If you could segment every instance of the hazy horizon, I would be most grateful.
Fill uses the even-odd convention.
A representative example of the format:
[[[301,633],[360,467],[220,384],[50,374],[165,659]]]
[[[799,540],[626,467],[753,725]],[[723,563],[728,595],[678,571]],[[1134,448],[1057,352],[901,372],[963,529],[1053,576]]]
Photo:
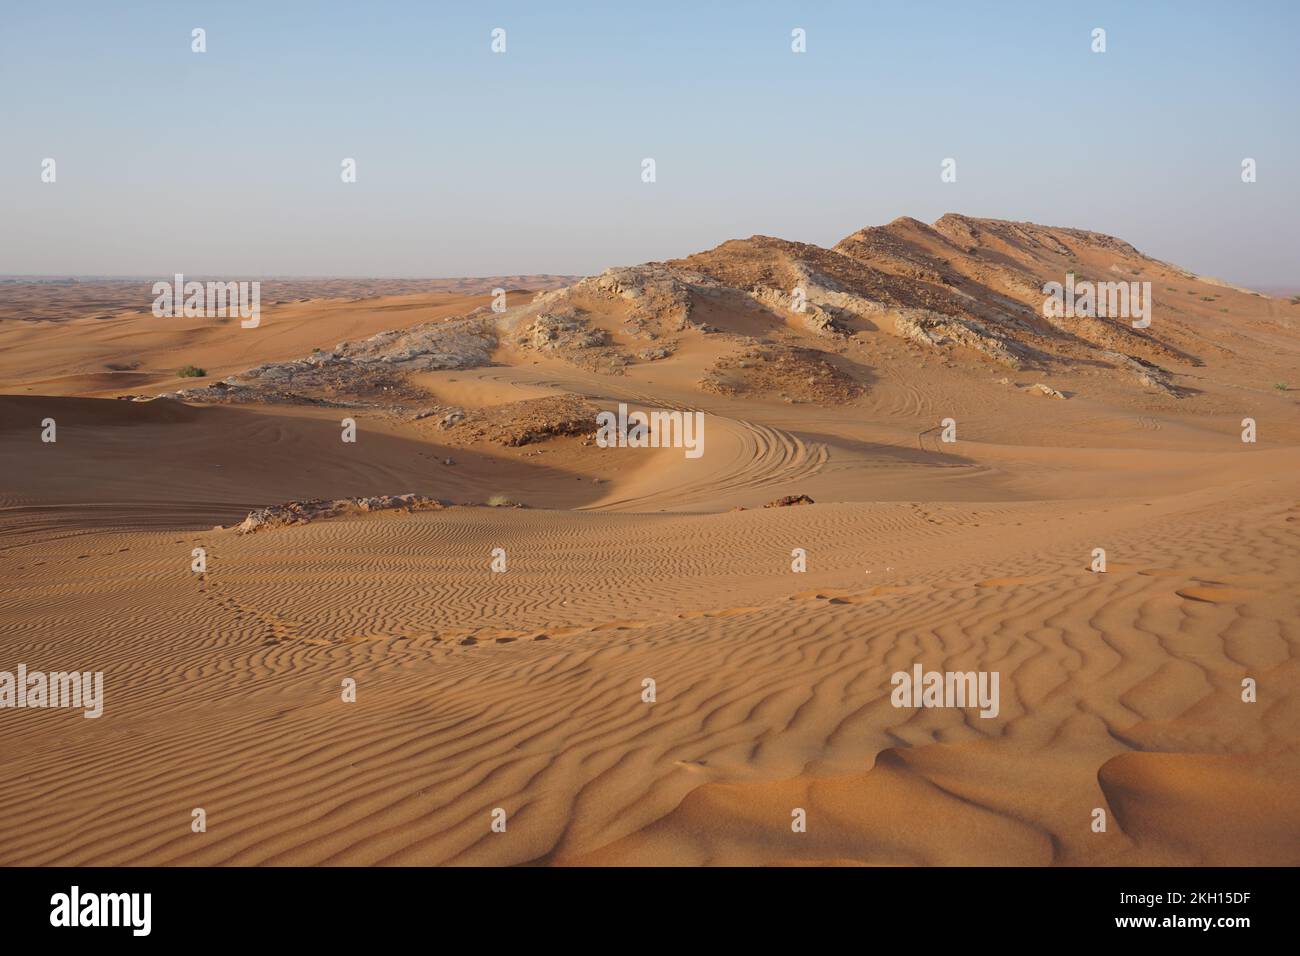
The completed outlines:
[[[147,4],[124,10],[73,3],[56,10],[16,9],[0,41],[0,77],[15,91],[0,109],[7,136],[0,158],[0,199],[9,211],[0,241],[0,266],[6,275],[114,277],[193,275],[401,278],[596,274],[608,267],[678,257],[757,233],[830,246],[856,230],[907,215],[930,223],[946,212],[1091,230],[1120,237],[1150,256],[1245,287],[1294,288],[1300,235],[1300,191],[1289,171],[1300,146],[1292,97],[1300,79],[1291,47],[1300,11],[1276,2],[1233,20],[1202,4],[1096,5],[1084,11],[1008,3],[991,12],[885,5],[763,3],[746,8],[745,16],[678,3],[637,9],[536,10],[520,4],[448,11],[395,2],[359,12],[347,5]],[[1258,181],[1243,184],[1239,170],[1246,156],[1258,163]],[[940,182],[940,163],[957,159],[957,182]],[[194,27],[206,29],[206,53],[190,51]],[[807,53],[790,51],[794,28],[806,30]],[[506,29],[506,53],[492,53],[492,29]],[[356,159],[357,182],[339,178],[343,159]],[[1095,27],[1106,29],[1106,53],[1089,48]],[[55,183],[40,180],[45,157],[58,163]],[[641,181],[645,157],[656,161],[656,182]]]

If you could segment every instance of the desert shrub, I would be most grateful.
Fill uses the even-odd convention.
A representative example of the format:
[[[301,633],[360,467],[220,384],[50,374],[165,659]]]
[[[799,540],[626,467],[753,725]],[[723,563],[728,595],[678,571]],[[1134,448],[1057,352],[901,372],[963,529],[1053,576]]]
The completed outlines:
[[[181,377],[202,377],[206,376],[206,370],[192,365],[186,365],[179,370],[178,375]]]

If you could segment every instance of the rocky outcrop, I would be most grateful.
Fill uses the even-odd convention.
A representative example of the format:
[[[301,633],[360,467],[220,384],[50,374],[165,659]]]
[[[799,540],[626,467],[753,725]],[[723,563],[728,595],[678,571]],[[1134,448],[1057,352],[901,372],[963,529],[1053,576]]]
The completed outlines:
[[[488,364],[491,352],[497,345],[496,323],[492,316],[469,316],[459,320],[430,323],[405,330],[386,331],[361,341],[340,343],[330,355],[324,357],[323,362],[340,361],[362,364],[377,363],[392,366],[403,371],[421,371],[473,368]]]
[[[841,405],[854,400],[866,392],[863,383],[837,364],[823,351],[776,344],[755,345],[737,353],[721,357],[708,369],[699,384],[703,390],[731,397],[776,397],[790,403],[809,402],[829,406]]]
[[[1043,383],[1036,383],[1027,390],[1042,394],[1055,399],[1065,399],[1066,395],[1062,392]]]
[[[534,349],[547,351],[592,348],[608,345],[609,335],[602,330],[592,329],[587,321],[580,317],[575,310],[571,309],[561,313],[546,312],[539,315],[530,323],[519,330],[517,337],[518,344]]]
[[[1004,365],[1019,369],[1035,353],[1030,349],[972,319],[947,316],[923,310],[905,310],[896,315],[895,330],[906,339],[927,347],[941,348],[950,345],[958,345],[973,349]]]
[[[158,396],[187,401],[217,403],[289,403],[341,407],[418,402],[425,393],[406,384],[404,373],[444,369],[466,369],[488,364],[497,341],[494,321],[489,317],[477,316],[444,322],[428,323],[410,329],[386,331],[357,342],[341,342],[330,352],[319,350],[297,360],[265,363],[207,386],[184,389]]]
[[[599,407],[577,395],[562,394],[479,409],[459,410],[443,419],[442,425],[447,439],[458,444],[485,441],[508,447],[516,447],[538,443],[560,436],[589,435],[596,431]]]
[[[680,272],[657,264],[648,264],[639,266],[613,268],[578,285],[588,284],[594,289],[614,295],[634,305],[634,317],[657,320],[675,331],[684,328],[690,317],[692,308],[691,292],[706,287],[718,287],[717,283],[703,276]]]
[[[234,530],[239,534],[247,534],[286,526],[304,524],[316,520],[347,515],[399,509],[408,512],[444,509],[446,505],[435,499],[426,496],[409,493],[408,494],[336,499],[314,499],[303,501],[293,501],[252,511]]]
[[[1136,380],[1145,387],[1174,398],[1181,398],[1183,393],[1171,381],[1171,372],[1142,358],[1118,352],[1109,351],[1102,353],[1104,357],[1131,373]]]
[[[762,506],[766,508],[785,507],[803,505],[810,505],[816,503],[807,495],[801,494],[799,495],[787,495],[772,501]]]

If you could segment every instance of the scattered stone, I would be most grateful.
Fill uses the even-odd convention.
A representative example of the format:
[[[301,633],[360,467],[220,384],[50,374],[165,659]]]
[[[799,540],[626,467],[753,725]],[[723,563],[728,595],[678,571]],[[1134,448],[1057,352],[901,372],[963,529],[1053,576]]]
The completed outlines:
[[[797,506],[816,503],[809,496],[801,494],[799,495],[787,495],[763,505],[764,508]]]
[[[1064,399],[1067,397],[1064,393],[1045,384],[1041,383],[1036,383],[1030,387],[1029,391],[1036,391],[1040,393],[1056,399]]]
[[[709,369],[700,383],[703,390],[734,397],[751,396],[776,396],[790,404],[807,401],[825,405],[841,405],[860,397],[866,390],[860,382],[828,360],[827,353],[814,349],[798,348],[781,344],[757,344],[738,354],[720,358]]]
[[[459,444],[485,440],[508,447],[518,447],[548,440],[560,436],[592,434],[599,408],[577,395],[562,394],[538,399],[531,399],[465,412],[449,429],[449,436]]]
[[[444,509],[446,504],[426,496],[409,493],[401,495],[388,495],[334,499],[314,499],[303,501],[293,501],[252,511],[235,530],[239,535],[293,525],[304,524],[316,520],[346,515],[398,509],[408,512]]]

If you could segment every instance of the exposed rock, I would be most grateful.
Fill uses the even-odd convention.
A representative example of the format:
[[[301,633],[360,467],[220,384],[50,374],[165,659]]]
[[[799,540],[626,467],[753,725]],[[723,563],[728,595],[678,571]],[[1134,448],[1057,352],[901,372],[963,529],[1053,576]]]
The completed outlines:
[[[542,442],[558,436],[586,435],[595,431],[599,409],[593,404],[575,395],[566,394],[537,399],[532,399],[463,412],[454,424],[448,427],[448,437],[459,444],[485,440],[508,447],[517,447]]]
[[[1030,354],[1030,350],[1000,333],[993,331],[972,319],[946,316],[923,310],[905,310],[896,316],[895,327],[900,335],[916,343],[929,347],[942,347],[954,344],[977,350],[998,362],[1019,369]]]
[[[1182,393],[1172,382],[1168,370],[1139,357],[1111,351],[1103,352],[1104,357],[1132,373],[1139,383],[1148,388],[1175,398],[1182,398]]]
[[[787,495],[765,504],[763,508],[785,507],[812,504],[816,503],[809,496],[802,494],[798,495]]]
[[[444,322],[429,323],[406,330],[387,331],[355,343],[345,342],[336,347],[333,359],[337,361],[345,360],[360,364],[376,362],[392,365],[405,371],[414,371],[473,368],[488,364],[491,352],[497,343],[494,319],[488,316],[478,316]]]
[[[768,287],[751,290],[749,294],[756,301],[783,315],[788,314],[795,316],[804,327],[815,334],[827,336],[845,335],[848,331],[829,310],[838,308],[827,303],[824,307],[811,300],[814,295],[818,300],[830,299],[834,295],[805,277],[801,286],[807,295],[811,286],[811,295],[803,301],[803,310],[795,310],[793,296],[779,289]]]
[[[407,330],[387,331],[357,342],[342,342],[331,352],[319,351],[299,360],[266,363],[207,386],[185,389],[159,397],[173,397],[188,401],[224,403],[288,403],[321,405],[329,407],[356,407],[382,398],[385,404],[424,399],[428,394],[406,382],[406,372],[445,369],[464,369],[488,364],[497,342],[493,319],[481,316],[421,325]]]
[[[569,350],[599,347],[608,343],[608,335],[602,330],[591,329],[588,323],[574,312],[570,311],[566,313],[541,313],[529,324],[520,330],[517,340],[519,344],[539,350]]]
[[[695,288],[704,293],[706,287],[712,289],[719,285],[702,275],[673,270],[656,262],[638,266],[613,268],[579,285],[589,284],[592,288],[615,295],[635,305],[634,317],[650,318],[663,322],[670,328],[683,329],[692,309],[691,293]]]
[[[410,493],[401,495],[389,495],[335,499],[313,499],[305,501],[293,501],[252,511],[234,530],[240,535],[292,525],[304,524],[316,520],[344,515],[398,509],[408,512],[442,509],[446,507],[442,502],[426,496]]]
[[[707,371],[700,385],[703,390],[734,397],[778,395],[792,402],[796,400],[829,405],[841,404],[858,398],[866,391],[863,385],[828,359],[826,353],[817,350],[774,344],[755,345],[741,353],[721,358]]]

